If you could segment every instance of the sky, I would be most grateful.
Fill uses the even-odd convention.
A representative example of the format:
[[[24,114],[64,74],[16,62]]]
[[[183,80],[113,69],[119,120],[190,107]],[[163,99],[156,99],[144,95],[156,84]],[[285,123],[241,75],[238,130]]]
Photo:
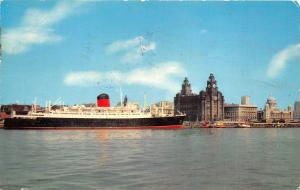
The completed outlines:
[[[2,59],[0,65],[0,104],[17,103],[31,104],[35,100],[43,106],[47,100],[72,104],[96,102],[96,96],[104,92],[110,95],[111,103],[115,104],[120,101],[120,91],[132,101],[137,101],[142,105],[146,94],[148,104],[164,100],[173,101],[174,95],[180,91],[184,77],[188,77],[194,93],[204,90],[210,73],[214,73],[219,89],[223,93],[226,103],[240,103],[241,96],[248,95],[252,103],[262,108],[270,95],[277,99],[279,107],[284,108],[300,99],[300,7],[294,2],[132,2],[69,1],[1,1],[1,33]]]

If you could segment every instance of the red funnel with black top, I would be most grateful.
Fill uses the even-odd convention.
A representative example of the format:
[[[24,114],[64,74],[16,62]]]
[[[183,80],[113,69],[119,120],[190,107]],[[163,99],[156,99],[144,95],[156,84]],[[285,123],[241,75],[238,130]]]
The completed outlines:
[[[97,97],[97,106],[100,107],[110,107],[110,102],[109,95],[104,93],[103,93],[98,96]]]

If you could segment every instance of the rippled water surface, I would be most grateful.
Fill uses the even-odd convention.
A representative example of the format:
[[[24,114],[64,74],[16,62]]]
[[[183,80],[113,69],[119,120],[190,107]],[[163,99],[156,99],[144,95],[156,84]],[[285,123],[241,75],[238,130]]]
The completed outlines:
[[[203,189],[222,190],[247,189],[256,190],[261,189],[296,190],[300,183],[300,129],[187,129],[170,131],[156,130],[120,130],[40,131],[31,130],[23,131],[12,131],[0,130],[0,188],[12,190],[25,187],[31,190],[52,189],[108,189],[173,189]]]

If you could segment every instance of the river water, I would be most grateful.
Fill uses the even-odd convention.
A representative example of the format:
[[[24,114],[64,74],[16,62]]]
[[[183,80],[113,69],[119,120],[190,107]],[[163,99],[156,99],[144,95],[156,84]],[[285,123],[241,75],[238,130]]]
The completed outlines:
[[[98,190],[133,189],[144,189],[181,190],[186,189],[233,190],[237,189],[246,190],[271,190],[275,189],[282,190],[296,190],[300,184],[300,129],[296,128],[291,129],[201,129],[169,130],[85,130],[73,131],[67,130],[37,131],[33,130],[21,131],[15,130],[9,131],[0,129],[0,189],[7,190],[23,189],[27,190],[60,189],[80,190],[87,189]]]

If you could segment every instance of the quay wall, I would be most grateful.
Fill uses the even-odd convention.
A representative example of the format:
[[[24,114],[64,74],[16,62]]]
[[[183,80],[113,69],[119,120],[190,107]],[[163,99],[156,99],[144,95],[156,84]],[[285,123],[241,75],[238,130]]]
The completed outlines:
[[[250,125],[253,128],[300,128],[300,122],[298,123],[254,123]]]
[[[294,123],[252,123],[247,126],[239,125],[238,124],[224,123],[224,125],[217,126],[209,125],[203,125],[202,123],[198,122],[185,122],[184,124],[184,128],[300,128],[300,122]]]

